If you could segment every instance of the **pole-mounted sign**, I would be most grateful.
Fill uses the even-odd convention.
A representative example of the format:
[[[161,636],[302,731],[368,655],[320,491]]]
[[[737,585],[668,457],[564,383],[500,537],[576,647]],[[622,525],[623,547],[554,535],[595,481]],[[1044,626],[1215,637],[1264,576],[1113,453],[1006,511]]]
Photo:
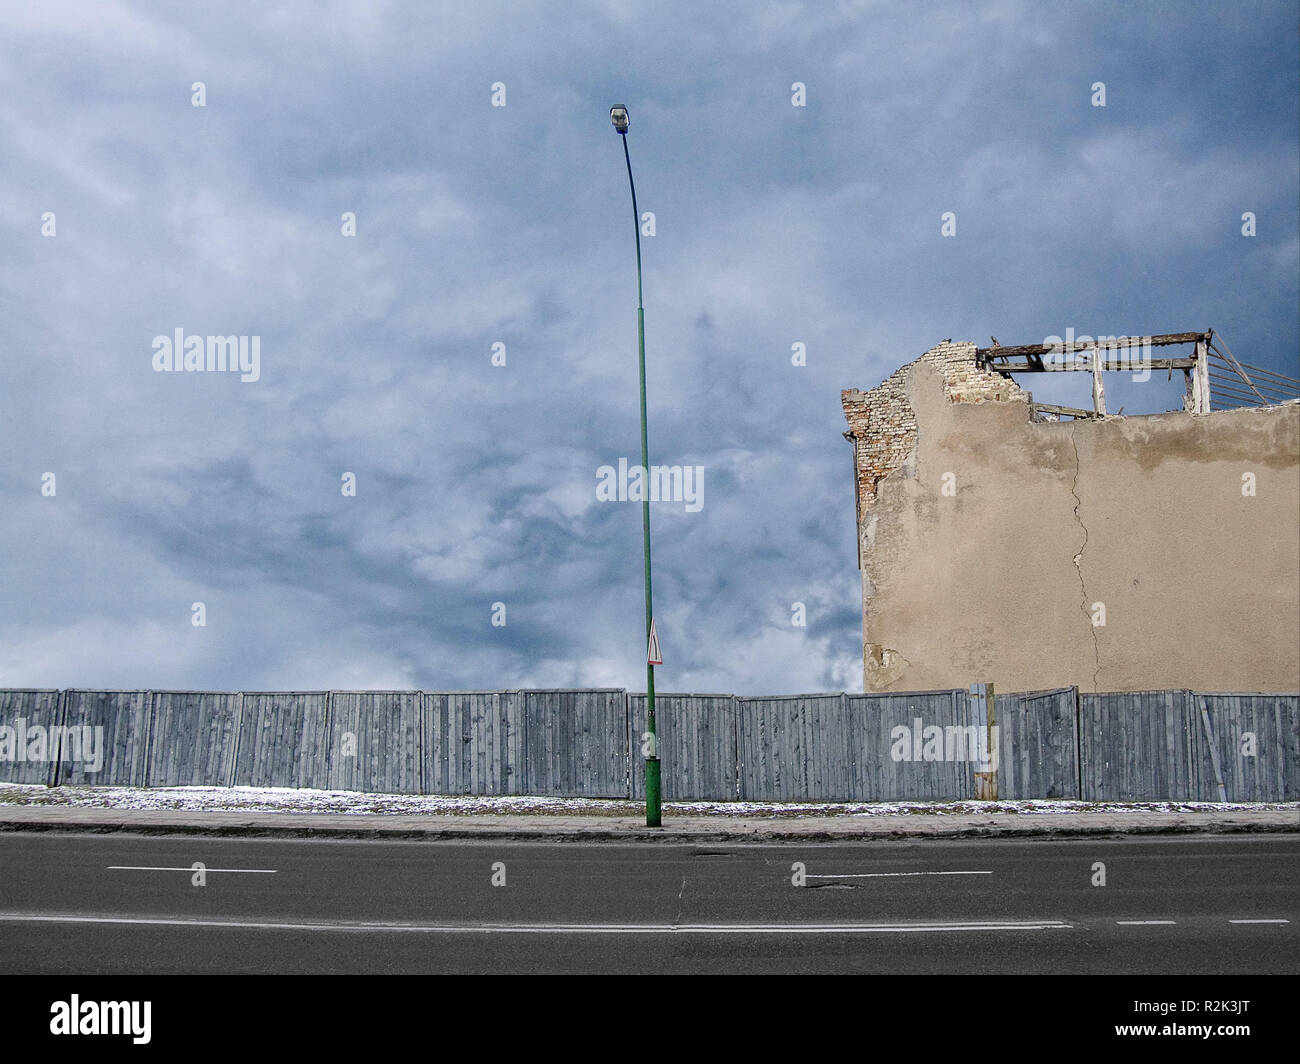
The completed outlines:
[[[647,665],[662,665],[663,663],[654,619],[652,617],[650,628],[648,647]]]

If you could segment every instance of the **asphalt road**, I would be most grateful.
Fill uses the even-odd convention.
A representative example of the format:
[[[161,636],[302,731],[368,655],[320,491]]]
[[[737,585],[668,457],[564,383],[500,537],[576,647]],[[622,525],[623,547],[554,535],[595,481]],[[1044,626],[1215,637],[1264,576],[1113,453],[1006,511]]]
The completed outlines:
[[[0,970],[16,973],[410,973],[425,972],[724,973],[1300,973],[1300,835],[1183,836],[1070,840],[955,840],[727,845],[341,840],[15,833],[0,834]],[[205,886],[193,885],[195,861],[207,866]],[[807,870],[805,886],[792,885],[796,861]],[[492,885],[496,864],[504,865],[505,885]],[[1098,862],[1105,865],[1105,886],[1094,886]]]

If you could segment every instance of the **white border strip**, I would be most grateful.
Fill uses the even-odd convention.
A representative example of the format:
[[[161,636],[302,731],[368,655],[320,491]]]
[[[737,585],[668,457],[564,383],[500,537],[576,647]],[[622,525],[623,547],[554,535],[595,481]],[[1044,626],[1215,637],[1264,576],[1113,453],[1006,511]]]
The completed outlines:
[[[331,931],[382,933],[477,934],[647,935],[682,934],[722,935],[793,935],[1015,931],[1070,929],[1073,925],[1057,920],[1035,921],[973,921],[942,923],[820,924],[717,924],[681,925],[659,924],[412,924],[389,922],[228,920],[152,917],[100,916],[64,914],[0,913],[0,922],[57,923],[221,928],[242,930]]]

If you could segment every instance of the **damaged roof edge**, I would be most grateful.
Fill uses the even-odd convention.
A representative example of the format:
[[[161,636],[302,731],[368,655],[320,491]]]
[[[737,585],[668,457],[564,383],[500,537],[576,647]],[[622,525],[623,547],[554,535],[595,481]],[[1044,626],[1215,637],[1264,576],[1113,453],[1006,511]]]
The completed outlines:
[[[1101,346],[1107,348],[1120,348],[1138,346],[1165,346],[1184,343],[1209,342],[1211,338],[1211,331],[1199,332],[1189,332],[1148,336],[1103,336],[1088,338],[1086,342],[1079,340],[1063,341],[1053,344],[1045,343],[1015,346],[1000,346],[977,348],[975,353],[977,361],[986,361],[994,357],[1019,357],[1088,350]]]

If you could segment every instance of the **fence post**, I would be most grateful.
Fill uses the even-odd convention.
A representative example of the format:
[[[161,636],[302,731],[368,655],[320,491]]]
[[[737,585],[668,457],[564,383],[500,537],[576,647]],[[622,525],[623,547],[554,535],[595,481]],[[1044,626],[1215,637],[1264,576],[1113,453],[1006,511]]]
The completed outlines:
[[[624,722],[625,736],[624,750],[625,754],[624,774],[625,786],[625,796],[629,801],[634,797],[632,776],[634,764],[639,760],[639,745],[635,744],[635,735],[632,725],[632,715],[630,701],[630,693],[629,689],[623,689]]]
[[[232,787],[236,786],[238,759],[240,749],[242,730],[245,693],[241,689],[238,700],[231,743],[231,751],[228,775],[228,786]]]
[[[1205,738],[1209,748],[1210,759],[1215,778],[1219,803],[1227,802],[1226,790],[1221,769],[1219,754],[1215,735],[1210,718],[1207,704],[1204,698],[1194,692],[1189,696],[1194,700],[1199,700],[1201,721],[1203,726]]]
[[[970,686],[970,691],[975,707],[977,721],[983,721],[986,730],[985,739],[985,749],[990,755],[989,771],[983,772],[975,772],[975,796],[977,800],[989,800],[996,801],[998,797],[998,760],[1000,760],[1000,750],[998,746],[995,703],[995,688],[993,683],[977,683]],[[997,749],[997,759],[993,758]]]
[[[1084,797],[1083,790],[1083,758],[1082,735],[1081,700],[1079,686],[1073,686],[1074,705],[1073,728],[1074,733],[1073,737],[1076,768],[1076,798],[1081,801]]]
[[[60,689],[57,697],[55,720],[60,737],[65,734],[66,714],[66,701],[67,689]],[[55,756],[47,773],[47,787],[57,787],[59,783],[59,778],[61,762],[61,757]],[[108,754],[105,749],[104,755]]]
[[[742,732],[742,709],[740,697],[732,693],[731,697],[733,705],[735,725],[734,732],[735,740],[733,762],[734,797],[737,801],[742,799],[742,753],[743,749]]]
[[[141,785],[147,789],[151,784],[153,752],[153,742],[155,702],[156,692],[151,690],[146,692],[146,710],[144,714],[145,732],[143,746],[143,763],[141,777]]]
[[[857,755],[856,732],[849,711],[847,691],[840,691],[840,710],[847,750],[845,760],[844,800],[849,801],[859,800],[860,790],[857,786]]]
[[[325,739],[324,774],[326,790],[337,790],[334,753],[335,733],[332,710],[333,706],[333,689],[327,689],[325,695],[323,732]],[[361,788],[356,788],[355,777],[361,774],[354,770],[354,789],[371,790],[369,779]],[[360,763],[360,751],[359,751],[354,763]]]

